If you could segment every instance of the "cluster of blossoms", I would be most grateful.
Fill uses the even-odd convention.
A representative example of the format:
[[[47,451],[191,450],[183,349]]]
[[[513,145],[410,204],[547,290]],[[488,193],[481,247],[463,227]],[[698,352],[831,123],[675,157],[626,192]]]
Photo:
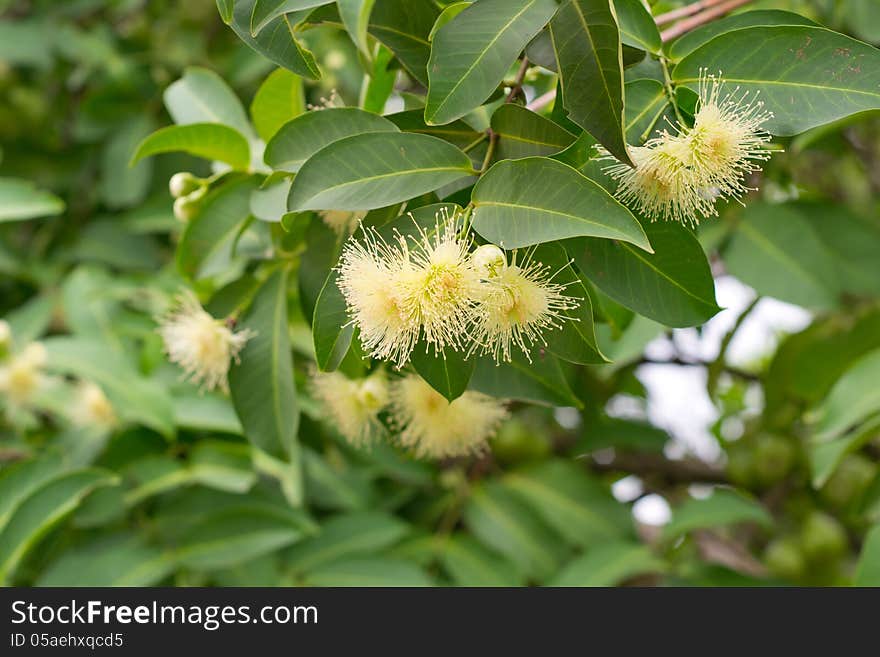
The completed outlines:
[[[216,319],[204,310],[195,296],[189,291],[178,296],[173,306],[159,321],[158,331],[162,338],[168,359],[182,367],[186,378],[208,390],[220,389],[228,392],[228,373],[232,361],[237,359],[246,342],[254,335],[251,330],[233,331],[224,321]]]
[[[760,163],[771,157],[765,145],[771,138],[761,127],[773,114],[763,109],[763,103],[736,88],[726,92],[722,78],[704,72],[700,74],[698,104],[692,128],[678,125],[674,133],[664,132],[640,147],[631,147],[629,151],[634,167],[618,162],[605,151],[602,159],[615,160],[603,170],[618,182],[616,197],[652,219],[673,220],[693,225],[698,223],[700,217],[718,216],[715,201],[720,198],[737,200],[750,189],[745,184],[746,176],[761,170]]]
[[[531,347],[545,343],[544,330],[560,327],[568,312],[578,306],[578,299],[563,295],[565,285],[554,283],[552,270],[527,256],[522,263],[508,262],[506,254],[495,245],[484,245],[471,252],[471,241],[461,237],[457,219],[441,214],[431,232],[419,228],[417,237],[398,234],[389,242],[373,229],[364,229],[358,238],[347,241],[340,260],[338,285],[345,299],[352,321],[358,328],[365,351],[372,357],[392,362],[399,368],[407,362],[417,343],[422,340],[438,354],[447,348],[472,354],[492,354],[497,361],[511,361],[511,346],[516,345],[529,359]]]
[[[417,375],[409,374],[389,382],[382,370],[362,380],[352,380],[339,373],[315,373],[312,378],[312,392],[325,409],[336,428],[349,442],[358,447],[367,446],[385,433],[379,414],[387,412],[390,426],[397,431],[399,444],[410,449],[417,457],[437,459],[457,457],[483,452],[488,441],[507,414],[504,403],[484,394],[468,391],[451,403]]]

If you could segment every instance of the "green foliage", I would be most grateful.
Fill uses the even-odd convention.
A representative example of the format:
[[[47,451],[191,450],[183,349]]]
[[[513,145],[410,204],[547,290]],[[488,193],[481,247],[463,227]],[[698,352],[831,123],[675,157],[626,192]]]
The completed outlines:
[[[849,0],[847,12],[825,12],[807,0],[748,7],[670,40],[640,0],[248,0],[61,3],[39,0],[0,13],[0,247],[0,579],[4,585],[83,585],[556,586],[785,584],[875,586],[880,576],[880,221],[879,27],[865,1]],[[744,204],[723,204],[697,227],[645,217],[606,169],[629,164],[672,125],[686,133],[694,126],[701,70],[721,74],[736,91],[734,105],[761,100],[774,141],[743,169]],[[658,417],[646,367],[672,350],[663,367],[699,374],[718,420],[706,431],[688,418],[710,447],[695,451]],[[809,324],[747,363],[732,360],[735,347],[762,304],[719,318],[729,277],[805,311]],[[417,317],[411,348],[396,364],[378,356],[355,311],[352,289],[402,323]],[[457,322],[454,307],[430,304],[456,283],[450,259],[478,270],[466,301],[467,317],[444,343],[426,326]],[[531,332],[510,333],[510,359],[476,340],[486,318],[521,328],[535,298],[550,315]],[[475,430],[480,440],[447,459],[415,458],[426,441],[453,441]],[[421,424],[401,413],[403,375],[423,378]],[[539,297],[530,287],[485,288],[500,272],[528,272],[543,271]],[[645,523],[640,499],[649,492],[666,500],[672,513],[661,529]],[[378,252],[385,263],[401,256],[408,266],[345,273],[353,254]],[[432,275],[415,307],[382,290],[419,283],[413,272]],[[444,239],[464,248],[419,265],[415,255]],[[680,345],[697,332],[721,346],[692,353]],[[177,310],[173,300],[184,289],[201,305]],[[180,374],[202,373],[202,390]]]

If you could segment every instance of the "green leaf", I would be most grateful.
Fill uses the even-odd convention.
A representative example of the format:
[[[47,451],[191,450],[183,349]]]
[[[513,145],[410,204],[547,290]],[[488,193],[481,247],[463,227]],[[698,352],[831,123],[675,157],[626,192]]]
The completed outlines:
[[[282,126],[267,145],[264,160],[272,168],[296,173],[307,160],[319,151],[330,144],[346,137],[373,132],[395,132],[399,129],[384,117],[355,108],[330,108],[321,111],[302,114]]]
[[[411,356],[411,363],[416,372],[438,392],[451,402],[462,395],[466,390],[476,366],[477,357],[466,358],[465,352],[448,348],[438,354],[422,340],[415,348]]]
[[[333,587],[425,587],[434,585],[430,579],[415,565],[406,561],[381,558],[361,558],[334,562],[310,572],[305,581],[306,586]]]
[[[356,47],[368,62],[371,58],[371,54],[368,39],[368,29],[370,16],[376,0],[336,0],[338,11],[348,33]]]
[[[505,556],[525,575],[531,579],[543,580],[555,571],[568,550],[560,542],[558,536],[543,523],[538,516],[511,491],[497,482],[491,482],[477,488],[470,497],[463,511],[464,522],[476,538],[486,546]]]
[[[77,377],[98,384],[109,398],[115,411],[122,419],[142,424],[169,438],[176,435],[171,400],[166,390],[156,380],[144,378],[118,353],[110,349],[97,338],[53,337],[44,341],[49,354],[47,367],[53,371]]]
[[[642,228],[630,211],[620,204],[600,186],[566,164],[546,158],[532,157],[514,161],[502,161],[493,166],[480,180],[473,191],[472,200],[475,207],[473,227],[484,238],[506,249],[510,249],[577,236],[590,236],[626,240],[650,252],[651,246]]]
[[[235,0],[216,0],[216,4],[222,20],[228,25],[232,19]]]
[[[871,529],[868,532],[863,543],[862,552],[857,566],[853,584],[860,587],[876,587],[880,586],[880,525],[876,525]]]
[[[624,537],[632,533],[632,524],[628,510],[612,497],[609,490],[589,476],[583,466],[573,462],[557,459],[544,462],[539,465],[505,475],[503,481],[508,488],[515,492],[533,508],[543,520],[574,546],[585,547]]]
[[[497,153],[499,159],[513,159],[534,156],[544,156],[553,154],[568,148],[575,141],[576,137],[552,121],[519,105],[508,103],[498,108],[492,115],[491,126],[498,138]]]
[[[49,480],[30,494],[14,511],[0,534],[0,582],[9,584],[12,576],[20,563],[30,550],[53,528],[77,508],[82,501],[96,488],[116,484],[116,477],[105,471],[94,469],[85,469],[61,475]]]
[[[468,7],[436,32],[433,39],[428,69],[430,81],[424,120],[429,124],[442,125],[460,118],[483,103],[503,80],[509,69],[528,43],[544,26],[556,11],[555,0],[482,0]]]
[[[623,242],[589,238],[565,241],[566,250],[591,283],[617,302],[647,317],[673,327],[695,326],[703,323],[721,310],[715,300],[715,287],[709,264],[700,244],[691,232],[677,223],[661,222],[644,225],[645,231],[656,252],[652,255]]]
[[[398,69],[393,66],[394,60],[393,52],[383,45],[379,43],[373,61],[369,64],[370,68],[366,72],[360,95],[360,104],[367,111],[379,113],[383,112],[394,89],[398,75]]]
[[[320,371],[329,372],[337,369],[348,352],[354,333],[354,325],[349,321],[346,302],[338,286],[338,274],[334,269],[328,277],[317,300],[312,325],[316,362]]]
[[[176,124],[181,125],[212,123],[224,124],[245,136],[252,136],[252,130],[243,106],[233,91],[219,75],[207,69],[195,67],[189,67],[181,78],[168,86],[163,95],[165,105]]]
[[[471,537],[462,533],[450,537],[442,543],[442,562],[444,568],[452,578],[457,586],[472,587],[504,587],[521,586],[524,581],[513,564],[483,547]]]
[[[153,171],[151,161],[140,162],[134,167],[127,166],[132,153],[139,143],[151,133],[155,127],[152,118],[148,116],[138,116],[123,123],[107,142],[102,152],[101,165],[101,196],[109,207],[116,209],[133,206],[143,201],[149,189]]]
[[[188,430],[236,435],[243,435],[241,424],[232,407],[229,399],[218,394],[201,393],[199,394],[175,394],[173,399],[174,409],[174,421],[179,428]]]
[[[245,493],[257,483],[257,474],[252,467],[251,450],[247,444],[210,440],[201,440],[192,451],[188,466],[189,476],[193,482],[209,488],[236,493]]]
[[[625,127],[627,140],[634,143],[640,144],[646,141],[656,126],[662,130],[663,126],[661,116],[671,108],[662,82],[649,79],[640,79],[625,84],[626,101],[625,116]]]
[[[765,108],[774,114],[762,127],[774,135],[789,136],[858,112],[880,108],[880,51],[859,41],[820,27],[798,26],[756,26],[733,31],[717,36],[685,57],[673,71],[673,81],[696,90],[701,69],[723,72],[723,77],[729,84],[753,95],[759,91]]]
[[[745,522],[755,522],[767,527],[772,526],[773,521],[767,510],[757,502],[746,498],[735,492],[725,489],[717,489],[710,497],[703,499],[689,499],[673,510],[672,519],[664,528],[663,533],[665,537],[672,538],[696,529],[711,528]]]
[[[250,21],[250,35],[256,36],[270,23],[275,19],[286,14],[297,12],[304,17],[310,12],[302,11],[332,3],[334,0],[254,0]]]
[[[425,123],[423,110],[415,109],[388,115],[384,117],[395,124],[399,129],[405,132],[427,134],[443,139],[461,148],[467,147],[483,135],[461,119],[442,126],[430,126]]]
[[[294,468],[298,467],[299,451],[297,440],[299,411],[293,373],[293,364],[288,325],[287,295],[288,273],[283,269],[274,273],[260,288],[241,326],[255,332],[242,351],[239,363],[234,364],[230,372],[230,389],[234,406],[249,441],[265,452],[278,457],[287,455]]]
[[[176,564],[170,552],[148,545],[137,535],[127,533],[93,538],[64,552],[42,572],[35,585],[43,587],[144,587],[155,586],[171,574]]]
[[[203,200],[199,213],[186,224],[176,254],[177,267],[185,275],[197,280],[225,271],[233,257],[236,242],[250,213],[250,197],[257,187],[256,178],[245,178],[240,180],[227,183],[210,192]]]
[[[543,354],[538,349],[531,363],[518,350],[514,350],[511,362],[498,364],[489,357],[479,357],[468,388],[499,398],[505,398],[555,406],[569,406],[582,407],[582,403],[572,392],[558,359],[550,354]]]
[[[670,46],[668,50],[669,57],[673,60],[679,60],[719,35],[739,29],[755,26],[788,25],[801,25],[816,26],[816,23],[805,17],[793,12],[778,10],[755,10],[740,13],[716,19],[689,32],[676,39]]]
[[[259,220],[274,223],[280,223],[287,214],[287,199],[292,182],[292,178],[283,172],[279,172],[266,179],[260,189],[256,189],[251,192],[249,203],[250,213]]]
[[[65,208],[64,202],[53,194],[38,189],[29,181],[10,178],[0,178],[0,223],[61,214]]]
[[[294,180],[289,200],[289,210],[294,211],[327,209],[348,210],[368,210],[388,206],[434,190],[471,174],[471,163],[466,154],[443,140],[425,135],[389,132],[360,134],[337,141],[319,151],[304,164]]]
[[[662,46],[660,34],[654,19],[642,0],[612,0],[619,26],[620,38],[623,44],[656,54],[660,53]]]
[[[559,67],[564,106],[568,113],[568,117],[592,135],[619,160],[630,164],[624,134],[624,103],[623,70],[619,32],[614,11],[608,0],[565,0],[551,22],[550,27]]]
[[[592,548],[585,554],[568,563],[550,583],[551,586],[568,587],[607,587],[614,586],[627,579],[642,574],[664,572],[667,568],[665,562],[653,555],[649,548],[641,544],[629,542],[613,542]]]
[[[877,384],[880,379],[880,350],[874,350],[863,356],[850,366],[833,387],[825,400],[812,415],[815,417],[814,436],[816,440],[827,440],[843,434],[846,430],[880,411],[880,388]]]
[[[199,570],[210,570],[228,567],[284,548],[302,539],[310,529],[310,525],[301,515],[258,507],[227,510],[212,514],[185,533],[175,553],[177,560],[183,565]]]
[[[294,118],[303,114],[306,110],[306,105],[302,79],[298,76],[285,69],[276,69],[266,79],[259,88],[250,107],[250,113],[255,127],[261,139],[268,143],[284,124]]]
[[[35,459],[25,461],[5,467],[0,473],[0,531],[1,533],[16,508],[36,490],[61,473],[64,468],[64,464],[59,456],[50,453]]]
[[[810,308],[832,308],[836,306],[839,289],[835,264],[830,254],[809,223],[788,206],[752,203],[743,210],[733,236],[723,256],[728,271],[761,294]]]
[[[440,12],[431,0],[383,0],[374,6],[370,19],[369,33],[392,51],[406,70],[412,77],[426,87],[428,83],[427,67],[430,53],[429,34]]]
[[[132,165],[143,158],[166,152],[182,151],[198,157],[227,163],[235,170],[248,170],[250,162],[250,148],[244,136],[236,130],[221,124],[213,123],[201,123],[166,127],[155,132],[140,143],[132,159]]]
[[[816,489],[823,487],[834,473],[846,455],[858,450],[875,435],[876,430],[880,428],[880,422],[876,418],[867,422],[856,430],[840,438],[818,442],[814,442],[808,446],[808,453],[811,472],[811,485]]]
[[[384,512],[366,511],[334,516],[322,526],[318,535],[298,543],[285,553],[285,565],[297,573],[307,573],[337,561],[354,557],[380,554],[402,539],[409,531],[408,526],[399,519]]]
[[[320,79],[320,72],[313,54],[302,46],[295,37],[291,23],[287,15],[281,15],[270,20],[256,36],[251,35],[251,19],[257,0],[237,0],[230,26],[241,40],[254,50],[278,65],[306,78],[315,80]]]

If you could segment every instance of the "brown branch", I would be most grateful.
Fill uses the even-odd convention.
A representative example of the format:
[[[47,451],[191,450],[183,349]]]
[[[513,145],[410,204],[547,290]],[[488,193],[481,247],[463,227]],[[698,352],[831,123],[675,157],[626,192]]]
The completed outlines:
[[[662,32],[661,37],[662,42],[666,43],[700,26],[728,13],[733,10],[745,4],[751,2],[751,0],[727,0],[724,2],[716,5],[678,23],[672,27]]]
[[[522,93],[522,85],[529,67],[530,63],[527,57],[523,57],[520,66],[510,90],[505,100],[505,103],[509,103],[513,101],[518,94]]]
[[[668,459],[661,454],[619,452],[609,461],[598,462],[593,458],[590,464],[593,470],[600,472],[624,472],[641,476],[650,476],[659,477],[671,483],[727,483],[728,479],[724,470],[720,467],[692,458],[677,460]]]
[[[702,0],[659,15],[655,19],[655,23],[659,26],[676,21],[717,5],[726,0]]]
[[[663,360],[657,360],[644,357],[634,363],[636,366],[645,364],[650,365],[673,365],[685,367],[701,367],[706,368],[711,367],[713,363],[702,361],[695,361],[685,360],[679,357]],[[760,375],[732,366],[725,364],[721,371],[728,373],[748,381],[761,381]]]
[[[555,87],[554,89],[534,99],[534,100],[527,104],[527,109],[534,111],[538,111],[550,104],[555,100],[557,93]]]
[[[699,552],[703,560],[709,563],[717,563],[737,572],[750,576],[759,578],[768,576],[767,568],[750,553],[748,549],[740,543],[725,539],[713,532],[702,530],[694,533],[694,538]]]

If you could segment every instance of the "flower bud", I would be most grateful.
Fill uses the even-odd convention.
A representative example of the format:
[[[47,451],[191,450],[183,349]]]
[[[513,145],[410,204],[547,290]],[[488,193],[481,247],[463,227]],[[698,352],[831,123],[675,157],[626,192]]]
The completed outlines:
[[[489,244],[478,247],[471,256],[474,268],[480,277],[484,279],[497,277],[506,266],[506,257],[503,251],[498,247],[492,244]]]
[[[198,190],[201,186],[201,181],[189,172],[180,172],[173,175],[169,181],[169,189],[171,196],[177,199],[188,195]]]
[[[194,198],[190,195],[175,199],[173,207],[173,212],[175,217],[180,221],[185,223],[193,219],[198,214],[199,208],[198,198]]]

